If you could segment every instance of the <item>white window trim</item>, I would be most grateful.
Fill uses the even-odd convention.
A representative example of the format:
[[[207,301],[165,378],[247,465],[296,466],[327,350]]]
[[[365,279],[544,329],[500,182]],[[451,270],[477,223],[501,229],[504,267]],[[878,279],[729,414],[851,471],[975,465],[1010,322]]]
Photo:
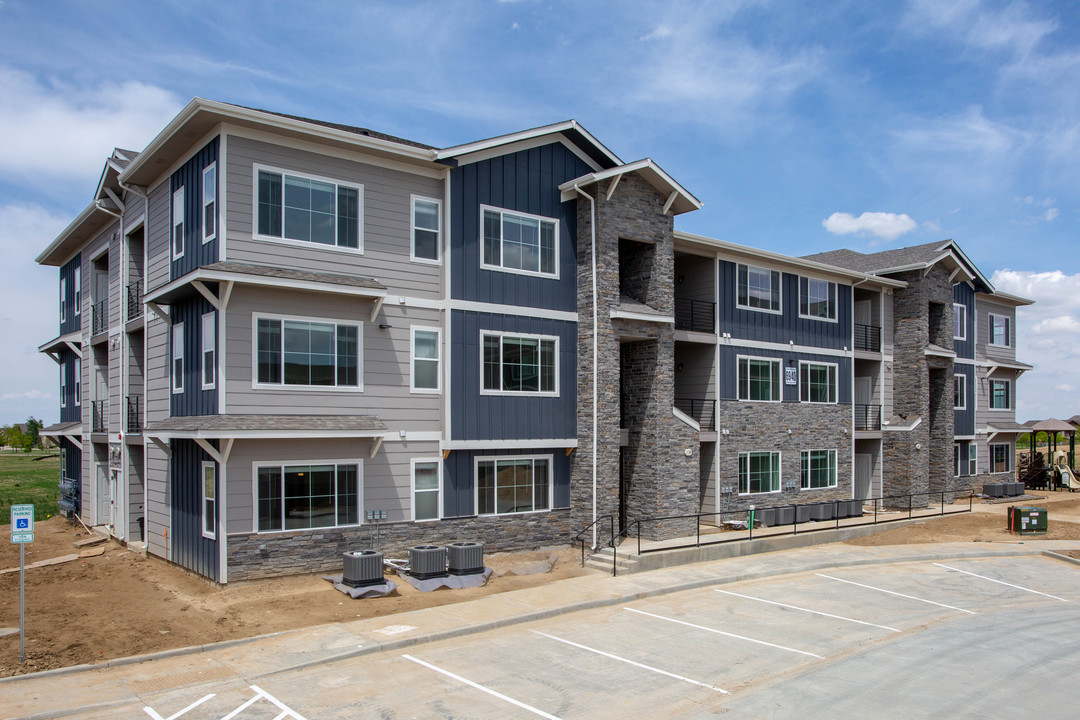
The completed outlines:
[[[62,277],[60,279],[60,305],[59,309],[60,321],[62,323],[66,322],[67,317],[67,313],[66,311],[67,307],[66,286],[67,288],[66,278]]]
[[[736,355],[736,371],[735,375],[736,383],[736,396],[739,402],[768,403],[779,403],[783,402],[784,391],[783,376],[783,363],[782,358],[741,355]],[[777,373],[777,381],[779,384],[779,398],[776,400],[758,400],[740,397],[741,383],[739,377],[741,360],[752,360],[765,361],[776,364],[780,367],[780,372]]]
[[[60,404],[61,408],[66,408],[67,404],[66,387],[67,387],[66,378],[66,370],[67,362],[61,362],[59,368],[60,366]]]
[[[178,260],[184,256],[186,247],[186,229],[184,217],[185,203],[185,188],[182,186],[172,193],[170,245],[172,260]],[[181,227],[181,245],[179,253],[176,250],[176,233],[177,227]]]
[[[995,412],[1009,412],[1013,410],[1012,381],[1005,379],[991,378],[987,378],[987,387],[988,395],[987,410]],[[994,396],[993,389],[993,383],[1005,383],[1007,390],[1008,407],[993,407],[993,400]]]
[[[278,243],[298,247],[358,255],[363,255],[365,246],[364,230],[365,220],[365,186],[361,184],[282,168],[254,163],[252,183],[252,240]],[[258,234],[258,178],[260,170],[282,175],[282,183],[284,188],[284,176],[289,175],[304,179],[328,183],[357,190],[358,194],[358,215],[357,248],[344,247],[280,237]],[[335,212],[335,224],[337,219]]]
[[[341,459],[320,459],[260,460],[252,461],[251,467],[252,519],[252,532],[264,535],[305,532],[315,532],[328,529],[364,526],[365,515],[364,498],[364,475],[363,460],[359,458],[343,458]],[[259,530],[258,469],[276,467],[282,471],[282,481],[284,481],[284,469],[289,466],[310,465],[334,465],[336,474],[336,466],[355,464],[357,468],[357,524],[327,526],[318,528],[306,528],[271,530]],[[335,488],[335,504],[336,502],[336,486]]]
[[[200,361],[201,389],[206,390],[216,389],[217,364],[216,343],[216,332],[215,311],[201,315],[201,340]],[[213,355],[212,369],[213,377],[207,383],[206,370],[206,357],[209,353]],[[209,323],[209,333],[207,327]]]
[[[410,258],[412,262],[438,266],[442,264],[443,222],[442,203],[439,199],[413,194],[410,201]],[[416,205],[418,201],[431,203],[436,205],[437,222],[436,235],[436,252],[437,256],[435,259],[416,257],[415,233],[417,229],[415,222],[416,218]],[[430,230],[425,228],[421,229]]]
[[[485,270],[558,280],[560,276],[560,219],[483,204],[480,207],[478,233],[478,244],[480,267]],[[484,262],[484,211],[500,213],[500,261],[504,255],[502,245],[502,215],[507,214],[541,221],[554,223],[554,265],[555,269],[554,273],[511,268],[506,268],[500,265],[492,265]]]
[[[800,360],[799,365],[799,378],[798,382],[800,403],[828,405],[836,405],[839,401],[839,365],[836,363],[804,360]],[[804,375],[804,367],[808,367],[811,365],[817,365],[830,367],[834,369],[833,376],[835,384],[833,395],[836,399],[832,401],[824,401],[802,400],[802,383]]]
[[[798,281],[799,304],[798,309],[799,317],[803,319],[815,320],[821,322],[838,323],[839,307],[839,285],[835,282],[808,276],[799,276]],[[802,313],[803,298],[802,295],[802,282],[804,279],[808,281],[825,282],[832,289],[832,308],[834,317],[821,317]],[[782,307],[782,285],[783,273],[781,273],[781,309]]]
[[[288,315],[282,315],[256,312],[252,314],[251,330],[252,334],[251,352],[252,356],[251,377],[252,389],[280,391],[348,393],[364,392],[364,322],[359,320]],[[258,321],[261,319],[284,321],[288,320],[339,325],[353,325],[357,327],[357,386],[321,385],[294,385],[282,383],[258,383]],[[336,344],[335,346],[335,363],[336,361]]]
[[[954,399],[954,410],[967,410],[967,375],[963,373],[954,373],[954,389],[956,384],[956,380],[960,378],[962,387],[959,396]]]
[[[171,385],[173,394],[180,394],[184,392],[184,376],[186,369],[184,341],[184,322],[173,324],[171,335],[170,360]],[[178,377],[176,370],[176,360],[180,360],[181,370]]]
[[[987,345],[995,347],[1003,347],[1005,348],[1012,347],[1012,325],[1011,318],[1007,315],[997,314],[992,312],[988,314],[988,326]],[[1005,332],[1009,339],[1007,342],[993,342],[993,336],[994,322],[995,318],[1000,318],[1004,320],[1006,325]]]
[[[73,316],[78,317],[81,313],[81,268],[77,264],[73,276],[74,293],[73,294]]]
[[[212,162],[203,169],[201,177],[202,179],[202,184],[200,188],[202,192],[202,201],[201,205],[202,211],[200,218],[202,224],[203,237],[202,241],[204,244],[214,239],[217,235],[219,208],[217,204],[217,181],[216,162]],[[211,202],[214,203],[214,231],[207,235],[205,222],[206,212],[206,208]],[[214,189],[213,196],[208,200],[206,196],[206,177],[209,172],[214,172]]]
[[[518,515],[525,515],[552,512],[554,500],[554,480],[555,472],[553,455],[522,455],[518,456],[502,455],[494,455],[492,456],[480,456],[474,457],[473,471],[474,501],[474,515],[480,517],[506,517]],[[498,461],[539,460],[544,460],[548,460],[548,507],[544,509],[509,513],[492,513],[480,515],[479,510],[479,494],[478,469],[480,461]]]
[[[738,309],[771,314],[782,315],[784,306],[783,280],[784,272],[764,266],[745,263],[737,263],[736,267],[734,287],[735,297],[735,304]],[[771,281],[771,273],[778,272],[778,309],[764,308],[754,307],[748,304],[742,304],[739,300],[739,267],[747,267],[749,276],[749,269],[763,270],[770,273],[770,283]]]
[[[768,454],[777,456],[778,479],[777,484],[777,489],[764,492],[753,492],[749,491],[749,476],[747,481],[748,492],[742,492],[738,466],[737,467],[736,488],[737,486],[739,496],[759,496],[777,494],[781,494],[783,487],[783,476],[782,453],[779,451],[754,451],[752,450],[738,453],[740,464],[742,456],[747,456],[747,469],[749,473],[749,455],[754,454]]]
[[[976,476],[978,473],[978,445],[973,441],[968,443],[968,453],[967,464],[968,476]]]
[[[816,448],[806,450],[802,450],[800,456],[800,489],[808,491],[831,489],[838,487],[838,477],[839,473],[838,460],[838,452],[834,449]],[[834,471],[829,485],[816,487],[812,487],[808,484],[804,484],[805,480],[802,476],[802,457],[812,452],[825,452],[830,454],[831,458],[831,466]]]
[[[443,481],[443,462],[441,457],[422,457],[411,459],[411,471],[410,478],[412,494],[411,518],[412,522],[437,522],[442,519]],[[418,491],[425,493],[437,493],[436,507],[437,513],[436,518],[428,518],[417,520],[416,515],[416,499],[417,491],[415,482],[416,476],[416,465],[434,463],[437,469],[437,489]]]
[[[961,456],[962,449],[963,447],[961,443],[954,443],[954,473],[953,477],[961,477],[961,466],[963,462],[963,458]]]
[[[200,465],[200,514],[201,530],[202,537],[207,538],[212,540],[216,538],[216,499],[218,490],[217,485],[218,475],[216,465],[213,461],[203,461]],[[205,489],[206,485],[205,480],[207,466],[214,470],[214,483],[215,487],[214,494],[212,501],[214,508],[214,530],[209,532],[206,529],[207,522],[206,511],[206,505],[207,499],[205,493]]]
[[[1015,457],[1015,450],[1012,443],[1003,442],[1001,443],[988,443],[988,473],[993,474],[1011,473],[1014,471]],[[994,460],[994,447],[1002,447],[1006,448],[1007,469],[1003,470],[995,470],[993,466]]]
[[[544,335],[503,331],[481,330],[479,346],[479,368],[480,394],[491,396],[526,397],[559,397],[561,389],[560,382],[561,363],[560,358],[560,340],[558,336]],[[503,337],[508,337],[525,339],[550,340],[555,342],[554,352],[555,366],[554,371],[555,391],[512,391],[484,389],[484,336],[496,336],[500,338],[500,384],[501,386],[502,372],[501,343]]]
[[[967,341],[967,305],[953,302],[954,322],[954,340]],[[956,316],[962,318],[961,325],[961,334],[957,336],[955,329],[955,320]]]
[[[436,395],[441,393],[442,359],[443,353],[441,331],[439,327],[413,326],[410,329],[410,393],[417,394],[432,394]],[[436,339],[437,357],[433,360],[436,364],[436,388],[417,388],[415,384],[416,351],[416,335],[417,331],[435,333]],[[428,363],[433,361],[429,358],[421,358]]]
[[[81,405],[81,358],[77,357],[74,360],[74,403],[77,407]]]

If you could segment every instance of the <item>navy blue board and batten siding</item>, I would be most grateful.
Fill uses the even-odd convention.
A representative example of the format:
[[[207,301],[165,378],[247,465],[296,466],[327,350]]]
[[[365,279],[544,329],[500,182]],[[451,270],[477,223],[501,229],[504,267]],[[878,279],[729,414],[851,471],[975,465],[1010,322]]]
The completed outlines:
[[[172,255],[171,243],[173,224],[171,211],[172,205],[172,196],[180,187],[184,187],[184,254],[180,257],[170,261],[170,279],[175,279],[195,269],[218,261],[218,238],[220,227],[212,240],[203,243],[203,201],[202,194],[203,170],[218,159],[219,139],[215,137],[182,166],[171,175],[169,204],[170,212],[169,232],[170,236],[170,259]],[[220,183],[220,166],[215,174],[215,181]],[[220,208],[216,203],[215,211],[220,219]],[[216,195],[220,199],[220,190]]]
[[[738,356],[770,359],[775,358],[781,359],[781,402],[800,402],[800,390],[801,376],[797,375],[798,381],[794,386],[785,383],[786,368],[795,368],[797,373],[801,371],[800,361],[828,364],[835,364],[837,368],[837,404],[848,404],[852,403],[852,362],[850,358],[832,355],[819,355],[789,351],[783,351],[724,345],[719,347],[719,366],[721,370],[719,374],[718,398],[722,400],[738,400]]]
[[[737,307],[738,290],[736,262],[721,260],[719,264],[719,333],[730,333],[733,338],[755,341],[787,344],[793,341],[796,345],[835,349],[851,348],[853,303],[851,286],[837,283],[837,302],[836,321],[831,321],[800,317],[799,274],[781,273],[781,314]]]
[[[60,449],[66,453],[66,466],[63,470],[65,479],[74,481],[74,494],[70,496],[74,504],[74,513],[82,514],[81,503],[82,494],[81,490],[82,484],[82,450],[67,437],[62,436],[58,438]]]
[[[183,322],[184,348],[184,373],[183,392],[172,393],[172,347],[173,337],[171,327],[169,331],[168,373],[170,380],[170,416],[184,416],[215,415],[218,411],[218,394],[216,389],[202,390],[202,316],[215,310],[204,297],[196,295],[177,302],[171,307],[171,316],[173,327],[178,323]],[[215,334],[217,325],[215,312]]]
[[[63,402],[60,412],[60,422],[67,423],[81,421],[81,405],[75,404],[76,355],[71,349],[62,349],[57,353],[61,363],[60,368],[64,375],[64,393]]]
[[[975,434],[975,408],[977,392],[975,366],[967,363],[954,363],[954,374],[966,376],[966,388],[965,409],[954,409],[954,436],[970,436]]]
[[[81,315],[76,314],[77,309],[74,302],[75,290],[75,275],[81,271],[81,253],[79,253],[61,267],[60,273],[61,284],[64,289],[64,297],[59,299],[64,303],[65,311],[65,316],[60,325],[59,334],[62,335],[77,331],[80,327]]]
[[[444,462],[444,477],[443,518],[475,516],[476,512],[475,463],[477,457],[490,457],[551,456],[552,462],[551,468],[553,489],[551,510],[570,508],[570,459],[565,452],[565,448],[548,448],[524,450],[453,450]]]
[[[954,286],[954,304],[962,304],[966,307],[965,340],[954,339],[954,349],[958,358],[967,359],[975,359],[975,335],[976,325],[975,290],[966,283],[959,283]]]
[[[212,460],[194,441],[173,439],[171,443],[170,472],[171,500],[172,561],[199,574],[212,579],[218,579],[219,559],[217,539],[205,538],[202,533],[202,463]]]

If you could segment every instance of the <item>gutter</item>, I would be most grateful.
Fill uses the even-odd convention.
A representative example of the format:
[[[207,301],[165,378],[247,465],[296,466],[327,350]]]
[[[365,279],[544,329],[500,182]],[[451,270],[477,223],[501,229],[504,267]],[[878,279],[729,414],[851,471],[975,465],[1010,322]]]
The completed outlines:
[[[595,199],[576,184],[572,187],[577,193],[587,198],[590,202],[591,259],[592,305],[593,340],[592,437],[592,547],[595,551],[597,545],[597,474],[598,438],[597,434],[598,420],[598,299],[597,294],[596,223]]]

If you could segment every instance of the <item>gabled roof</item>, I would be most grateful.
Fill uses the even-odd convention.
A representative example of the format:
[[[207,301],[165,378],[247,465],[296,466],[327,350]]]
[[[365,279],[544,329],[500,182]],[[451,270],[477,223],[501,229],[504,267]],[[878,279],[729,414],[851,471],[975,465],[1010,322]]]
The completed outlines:
[[[38,264],[50,266],[59,266],[86,243],[93,239],[99,232],[118,219],[111,213],[116,211],[105,211],[96,201],[89,204],[49,245],[35,260]]]
[[[566,121],[512,133],[439,150],[437,156],[438,160],[449,160],[458,159],[464,156],[516,143],[532,140],[546,136],[562,135],[573,144],[584,152],[601,170],[624,164],[619,158],[576,121],[571,119]]]
[[[673,215],[699,209],[703,204],[672,178],[648,157],[628,164],[623,164],[574,179],[560,185],[561,198],[564,202],[576,198],[575,188],[588,186],[606,179],[615,178],[617,182],[624,174],[635,172],[639,174],[663,195],[668,198],[664,211],[670,210]]]
[[[431,150],[438,150],[433,146],[402,138],[386,134],[366,128],[335,123],[283,113],[255,108],[245,108],[253,111],[290,119],[365,136],[376,138],[413,147]]]
[[[993,293],[994,288],[978,269],[967,257],[954,241],[948,240],[866,254],[848,249],[844,249],[804,256],[808,259],[828,264],[840,266],[876,275],[884,275],[915,270],[924,270],[944,260],[948,260],[973,282],[977,291]]]

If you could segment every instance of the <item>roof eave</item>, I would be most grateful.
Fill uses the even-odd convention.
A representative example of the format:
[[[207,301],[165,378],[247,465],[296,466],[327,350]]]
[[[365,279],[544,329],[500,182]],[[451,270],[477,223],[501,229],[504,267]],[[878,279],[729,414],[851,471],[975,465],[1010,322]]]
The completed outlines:
[[[442,149],[437,152],[436,159],[441,160],[455,158],[500,146],[532,139],[546,135],[563,133],[571,130],[579,133],[614,165],[622,165],[623,161],[575,120],[572,119],[548,125],[498,136]]]
[[[93,232],[100,228],[112,216],[100,207],[96,201],[89,204],[34,260],[38,264],[49,266],[59,266],[78,249],[81,244],[90,239]],[[80,238],[77,245],[69,246],[68,241],[80,230],[85,228],[92,228],[85,238]],[[101,221],[101,225],[95,226],[89,225],[92,219]],[[95,215],[101,216],[95,219]]]
[[[633,172],[638,172],[657,189],[665,193],[677,193],[670,206],[672,214],[679,214],[699,209],[703,206],[701,202],[648,157],[640,160],[585,175],[561,184],[559,188],[563,202],[574,198],[576,188],[584,187],[600,181]]]

